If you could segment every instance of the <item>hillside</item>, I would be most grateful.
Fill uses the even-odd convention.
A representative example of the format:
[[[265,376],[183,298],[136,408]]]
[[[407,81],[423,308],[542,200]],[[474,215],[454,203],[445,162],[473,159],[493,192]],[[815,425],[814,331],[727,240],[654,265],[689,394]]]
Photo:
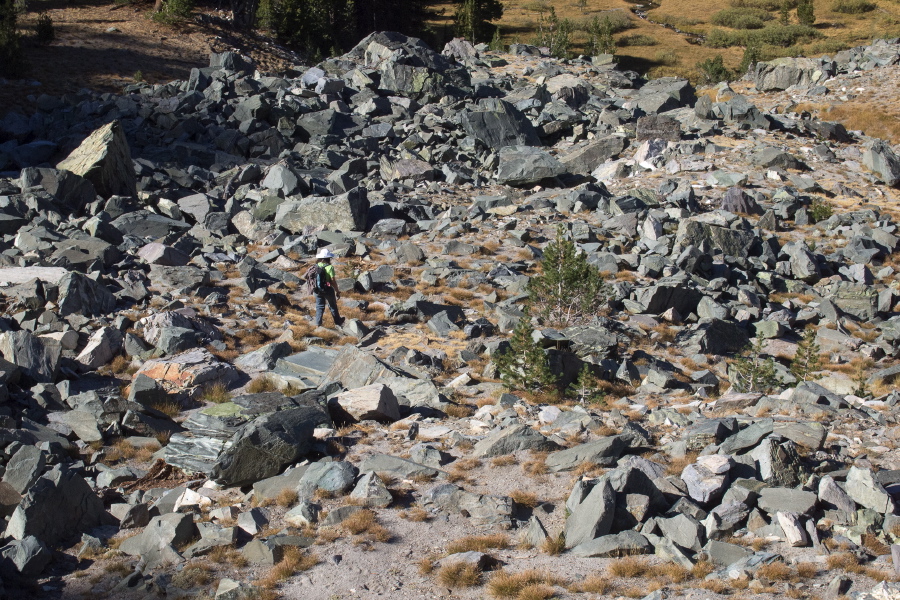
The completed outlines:
[[[0,297],[0,598],[445,599],[587,600],[612,598],[724,600],[820,599],[895,600],[900,594],[900,207],[900,157],[892,143],[820,118],[832,103],[851,118],[889,97],[900,74],[900,44],[882,39],[826,58],[762,62],[743,81],[702,90],[682,78],[647,79],[604,58],[559,61],[526,44],[498,54],[456,40],[440,52],[400,33],[378,32],[322,64],[279,71],[233,51],[214,53],[175,81],[133,82],[117,93],[90,90],[20,99],[26,107],[0,115]],[[316,315],[308,268],[331,255],[339,315]]]

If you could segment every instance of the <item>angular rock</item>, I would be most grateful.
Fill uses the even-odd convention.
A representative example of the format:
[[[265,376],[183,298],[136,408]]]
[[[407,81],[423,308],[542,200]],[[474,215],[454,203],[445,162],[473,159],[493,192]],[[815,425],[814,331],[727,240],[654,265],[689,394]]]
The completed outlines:
[[[115,195],[137,197],[136,176],[129,146],[121,124],[116,120],[103,126],[92,133],[65,159],[57,165],[58,169],[69,171],[92,182],[98,194],[106,198]]]

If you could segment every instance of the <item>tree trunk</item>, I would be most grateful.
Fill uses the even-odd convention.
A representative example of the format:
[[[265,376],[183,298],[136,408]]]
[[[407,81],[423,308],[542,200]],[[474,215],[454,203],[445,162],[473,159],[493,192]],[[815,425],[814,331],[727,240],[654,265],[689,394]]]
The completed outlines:
[[[234,28],[241,30],[250,30],[255,26],[258,4],[258,0],[231,0]]]

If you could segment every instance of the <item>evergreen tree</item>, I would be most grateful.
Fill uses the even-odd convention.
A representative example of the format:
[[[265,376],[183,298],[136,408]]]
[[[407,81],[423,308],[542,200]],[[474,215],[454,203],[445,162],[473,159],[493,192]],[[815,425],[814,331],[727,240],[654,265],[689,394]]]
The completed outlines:
[[[555,239],[546,246],[540,265],[541,272],[530,280],[528,288],[530,302],[539,317],[546,323],[555,327],[567,327],[583,322],[597,315],[605,305],[610,295],[610,290],[601,277],[597,268],[588,262],[585,254],[578,252],[575,243],[567,238],[564,227],[559,224]]]
[[[487,42],[491,40],[496,28],[491,22],[501,19],[503,14],[503,4],[498,0],[461,0],[455,15],[455,25],[457,35],[465,38],[473,43]]]
[[[737,358],[729,371],[732,383],[738,392],[747,393],[767,393],[773,390],[778,384],[778,380],[773,357],[763,358],[763,338],[757,337],[753,344],[748,344]]]
[[[551,6],[547,17],[545,17],[542,10],[539,16],[538,31],[533,43],[538,46],[547,47],[551,56],[559,58],[568,58],[571,41],[570,37],[574,29],[573,24],[567,19],[560,20],[556,15],[554,7]]]
[[[0,0],[0,74],[11,77],[18,77],[24,73],[25,63],[20,40],[20,35],[17,28],[17,22],[18,10],[16,0]]]
[[[547,392],[552,390],[558,382],[558,376],[554,374],[550,368],[545,352],[534,340],[532,336],[534,330],[531,325],[529,309],[526,307],[524,316],[518,322],[509,341],[511,347],[506,351],[498,354],[492,359],[502,379],[510,389],[515,389],[534,392]]]
[[[798,383],[814,380],[822,376],[814,374],[820,369],[820,355],[821,349],[816,340],[816,331],[809,326],[804,332],[801,340],[798,345],[796,353],[790,365],[790,371],[797,380]]]
[[[587,46],[588,55],[595,56],[601,54],[615,54],[616,48],[613,33],[614,28],[608,16],[601,18],[595,16],[588,25],[587,30],[589,38]]]
[[[784,0],[781,5],[779,12],[779,23],[782,25],[788,25],[790,21],[790,10],[791,6],[789,0]]]
[[[582,406],[586,404],[605,404],[605,394],[600,386],[599,379],[592,371],[588,363],[584,363],[580,371],[576,380],[571,383],[567,390],[567,395],[579,402]]]
[[[749,44],[745,49],[742,58],[742,60],[738,68],[739,74],[745,74],[759,62],[761,58],[759,47],[753,44]]]
[[[815,18],[813,2],[812,0],[800,0],[797,6],[796,12],[800,25],[811,26],[815,23]]]

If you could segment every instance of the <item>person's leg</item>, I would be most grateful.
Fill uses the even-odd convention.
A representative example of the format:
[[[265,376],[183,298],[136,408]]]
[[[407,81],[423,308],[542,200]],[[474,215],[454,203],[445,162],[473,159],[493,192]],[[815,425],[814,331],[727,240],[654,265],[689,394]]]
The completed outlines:
[[[333,320],[335,325],[340,325],[343,323],[343,319],[340,316],[334,291],[329,289],[327,292],[327,299]]]
[[[314,323],[316,327],[321,326],[325,308],[326,301],[324,295],[325,294],[315,293],[315,305],[316,311]]]

